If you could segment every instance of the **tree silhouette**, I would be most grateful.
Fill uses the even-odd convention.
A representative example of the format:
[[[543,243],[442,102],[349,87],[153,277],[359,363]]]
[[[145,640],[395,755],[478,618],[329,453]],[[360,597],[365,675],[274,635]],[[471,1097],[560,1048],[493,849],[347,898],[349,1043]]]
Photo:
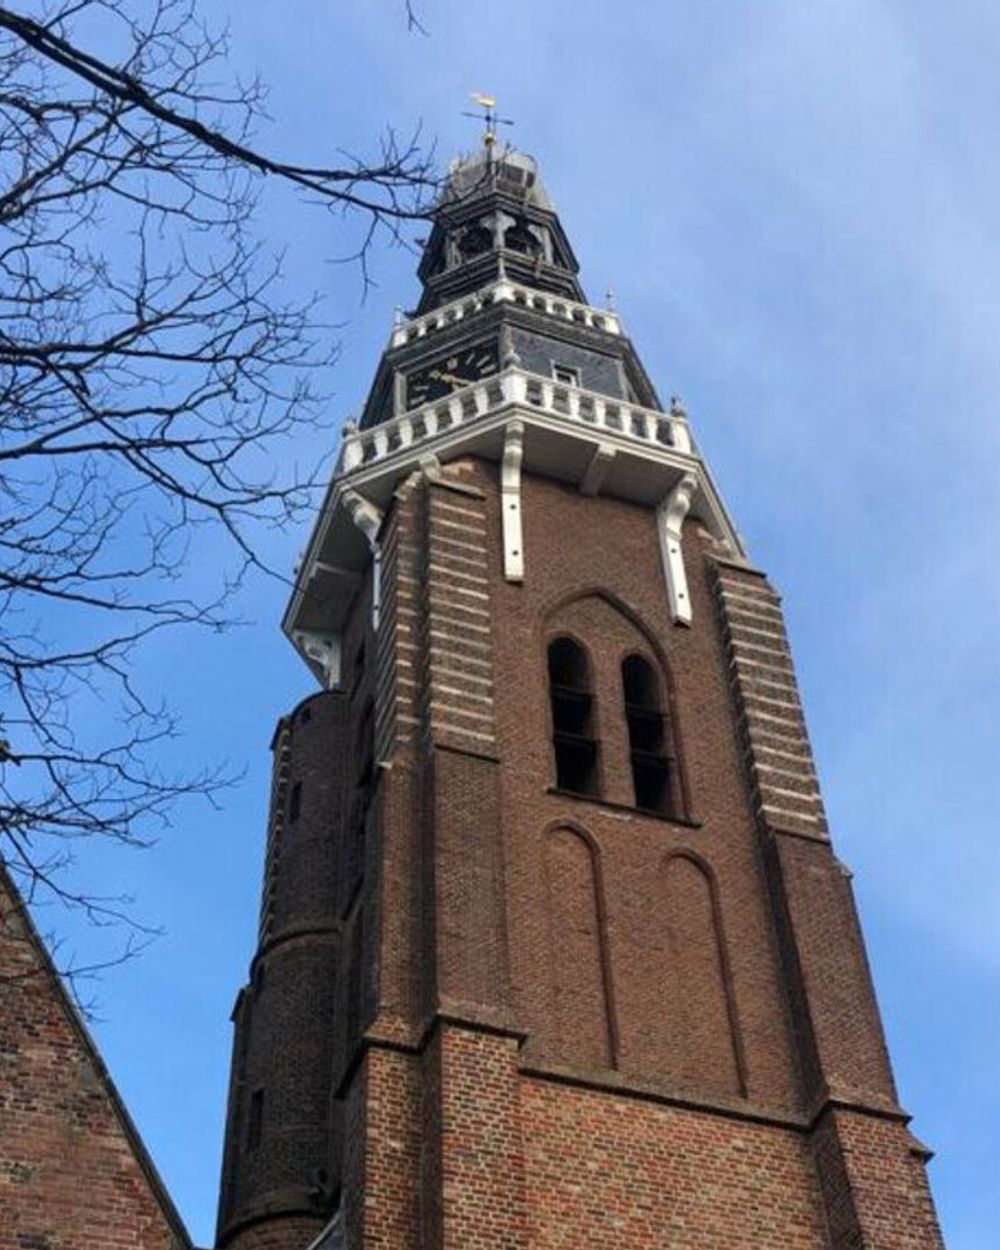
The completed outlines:
[[[194,776],[169,775],[157,762],[176,722],[159,695],[134,680],[135,649],[164,628],[225,626],[240,571],[258,563],[260,526],[286,525],[311,505],[317,473],[296,476],[281,468],[282,443],[320,420],[316,376],[333,356],[314,303],[289,304],[278,296],[279,265],[252,234],[257,198],[266,178],[359,222],[362,274],[375,236],[423,215],[435,183],[430,156],[418,143],[383,135],[375,159],[338,158],[338,166],[296,164],[267,155],[252,137],[263,116],[264,88],[258,81],[224,89],[226,40],[203,24],[195,0],[64,0],[38,16],[0,6],[0,793],[0,859],[30,901],[53,895],[101,923],[128,915],[120,902],[75,891],[66,869],[80,837],[143,844],[181,796],[211,796],[229,779],[211,766]],[[236,574],[208,600],[194,592],[185,571],[190,545],[207,528],[222,532],[238,556]]]

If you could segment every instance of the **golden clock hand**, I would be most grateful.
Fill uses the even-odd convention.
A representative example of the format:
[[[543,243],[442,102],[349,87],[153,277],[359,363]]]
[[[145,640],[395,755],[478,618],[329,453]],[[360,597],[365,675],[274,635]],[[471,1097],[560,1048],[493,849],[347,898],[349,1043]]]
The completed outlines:
[[[442,370],[433,370],[429,376],[433,378],[450,384],[454,388],[461,387],[469,384],[469,380]]]

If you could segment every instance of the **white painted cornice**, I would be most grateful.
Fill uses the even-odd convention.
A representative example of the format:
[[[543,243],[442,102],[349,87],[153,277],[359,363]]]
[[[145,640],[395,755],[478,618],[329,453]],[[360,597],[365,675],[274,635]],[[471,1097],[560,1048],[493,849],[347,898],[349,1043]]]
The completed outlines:
[[[303,645],[302,639],[339,637],[362,576],[371,563],[382,518],[398,485],[431,457],[443,464],[467,455],[498,463],[504,500],[505,575],[519,581],[531,561],[524,549],[520,507],[521,475],[527,473],[572,483],[588,495],[598,493],[657,509],[663,543],[678,539],[684,516],[696,517],[731,559],[746,558],[739,536],[691,437],[686,414],[678,407],[669,414],[563,384],[510,366],[495,377],[467,386],[448,397],[368,430],[347,429],[341,456],[299,571],[282,627],[321,680],[329,680]],[[683,623],[685,600],[677,599],[677,588],[687,595],[675,568],[668,570],[664,548],[673,619]],[[517,505],[507,520],[509,504]]]

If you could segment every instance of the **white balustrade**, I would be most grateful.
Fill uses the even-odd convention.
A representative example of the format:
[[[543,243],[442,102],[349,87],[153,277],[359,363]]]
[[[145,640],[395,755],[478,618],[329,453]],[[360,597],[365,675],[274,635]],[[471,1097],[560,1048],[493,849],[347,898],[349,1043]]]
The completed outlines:
[[[365,430],[347,427],[336,474],[343,475],[434,438],[444,431],[468,424],[504,407],[518,406],[535,410],[572,423],[607,432],[630,441],[691,454],[693,447],[686,419],[675,412],[668,414],[630,404],[626,401],[571,386],[516,368],[509,368],[494,377],[467,386],[442,399]]]
[[[598,309],[538,290],[522,286],[504,278],[473,294],[454,301],[419,317],[404,322],[393,329],[390,342],[393,349],[425,337],[431,333],[458,322],[492,304],[499,303],[511,303],[589,328],[615,335],[622,334],[621,322],[616,312],[606,309]]]

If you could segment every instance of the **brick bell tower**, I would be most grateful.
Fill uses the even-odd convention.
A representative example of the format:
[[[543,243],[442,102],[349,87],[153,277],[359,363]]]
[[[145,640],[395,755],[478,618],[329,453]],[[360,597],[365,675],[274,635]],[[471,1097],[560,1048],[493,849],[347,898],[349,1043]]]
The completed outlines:
[[[481,152],[454,164],[420,267],[422,300],[393,330],[358,427],[347,426],[340,460],[300,569],[283,625],[320,687],[277,725],[259,946],[238,1002],[217,1244],[237,1250],[550,1250],[939,1248],[922,1148],[897,1100],[849,879],[830,842],[776,592],[749,559],[677,403],[664,410],[616,313],[586,303],[573,253],[532,159],[488,140]]]

